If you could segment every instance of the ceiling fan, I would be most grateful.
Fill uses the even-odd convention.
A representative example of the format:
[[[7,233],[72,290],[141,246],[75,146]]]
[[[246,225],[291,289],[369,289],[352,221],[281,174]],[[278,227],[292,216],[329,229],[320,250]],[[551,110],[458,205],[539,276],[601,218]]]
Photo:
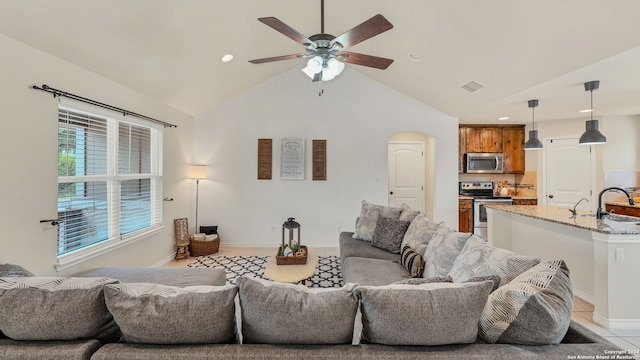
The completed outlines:
[[[248,62],[256,64],[300,58],[309,59],[306,67],[302,70],[314,81],[327,81],[332,79],[344,70],[345,63],[349,63],[381,69],[385,69],[394,61],[390,59],[346,51],[343,50],[393,28],[392,24],[383,16],[378,14],[360,24],[337,37],[329,34],[324,33],[324,0],[321,0],[321,33],[307,37],[302,34],[275,17],[268,17],[258,18],[259,21],[301,44],[305,47],[306,53],[286,55],[252,60]]]

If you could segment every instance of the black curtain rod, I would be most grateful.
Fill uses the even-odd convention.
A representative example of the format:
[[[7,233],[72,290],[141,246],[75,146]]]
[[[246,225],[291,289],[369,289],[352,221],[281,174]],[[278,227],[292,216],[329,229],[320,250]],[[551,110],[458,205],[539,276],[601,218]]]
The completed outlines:
[[[65,97],[100,107],[111,110],[116,112],[121,113],[126,116],[127,115],[133,116],[150,121],[161,124],[165,127],[177,127],[177,125],[169,123],[153,118],[143,115],[110,105],[86,98],[50,87],[44,83],[41,88],[35,85],[31,86],[34,89],[52,93],[54,98],[58,96]]]

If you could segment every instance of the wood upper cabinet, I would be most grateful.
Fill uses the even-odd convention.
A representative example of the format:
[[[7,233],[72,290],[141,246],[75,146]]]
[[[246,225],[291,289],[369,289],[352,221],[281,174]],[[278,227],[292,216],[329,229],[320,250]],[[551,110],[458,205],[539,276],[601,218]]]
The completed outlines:
[[[504,169],[504,173],[523,174],[525,171],[525,162],[524,143],[525,141],[524,126],[520,127],[506,127],[502,129],[502,138]]]
[[[464,172],[464,153],[503,153],[504,169],[504,173],[511,174],[523,174],[525,171],[525,159],[524,148],[525,136],[524,125],[459,125],[459,173]]]
[[[466,152],[474,153],[497,153],[502,152],[502,129],[498,127],[466,127]]]

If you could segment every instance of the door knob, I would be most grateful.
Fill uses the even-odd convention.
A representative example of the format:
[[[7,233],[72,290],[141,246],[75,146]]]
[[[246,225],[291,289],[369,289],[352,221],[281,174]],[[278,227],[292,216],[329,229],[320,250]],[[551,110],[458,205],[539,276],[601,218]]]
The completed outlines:
[[[550,194],[552,195],[548,195],[548,198],[553,199],[554,197],[554,195]]]
[[[393,195],[393,191],[392,192],[391,190],[390,195]]]

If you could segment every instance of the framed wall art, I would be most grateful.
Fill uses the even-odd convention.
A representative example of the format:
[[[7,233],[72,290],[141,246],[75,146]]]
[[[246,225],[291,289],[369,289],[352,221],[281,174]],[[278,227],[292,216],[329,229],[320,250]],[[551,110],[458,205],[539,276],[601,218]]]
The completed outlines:
[[[281,141],[281,152],[280,179],[304,180],[305,164],[305,140],[298,138],[283,138]]]

